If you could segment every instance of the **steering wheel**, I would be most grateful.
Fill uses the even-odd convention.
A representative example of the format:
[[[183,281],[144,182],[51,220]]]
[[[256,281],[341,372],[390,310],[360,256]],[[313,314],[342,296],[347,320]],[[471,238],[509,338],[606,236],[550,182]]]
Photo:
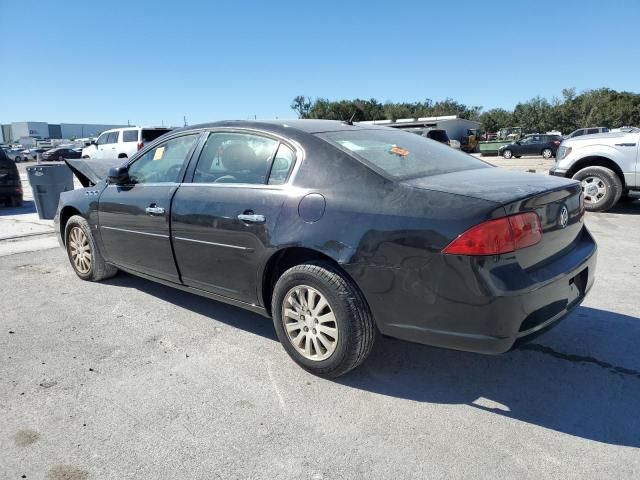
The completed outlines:
[[[214,183],[228,183],[237,182],[237,178],[232,175],[223,175],[215,180]]]

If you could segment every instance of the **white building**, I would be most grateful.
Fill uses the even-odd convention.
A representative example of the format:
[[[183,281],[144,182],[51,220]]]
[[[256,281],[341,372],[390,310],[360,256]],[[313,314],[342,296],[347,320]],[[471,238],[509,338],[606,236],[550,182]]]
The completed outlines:
[[[125,127],[126,125],[84,124],[73,124],[67,123],[55,124],[51,124],[44,122],[24,121],[26,122],[14,122],[0,126],[0,138],[5,142],[26,142],[26,144],[31,145],[37,140],[46,139],[72,139],[79,138],[96,137],[105,130],[116,128]]]
[[[480,126],[480,122],[459,118],[454,114],[449,116],[443,116],[399,119],[394,121],[390,120],[382,120],[358,122],[361,124],[372,124],[404,129],[416,130],[421,129],[430,130],[437,129],[446,131],[449,139],[461,141],[463,137],[467,136],[468,129],[478,129]]]

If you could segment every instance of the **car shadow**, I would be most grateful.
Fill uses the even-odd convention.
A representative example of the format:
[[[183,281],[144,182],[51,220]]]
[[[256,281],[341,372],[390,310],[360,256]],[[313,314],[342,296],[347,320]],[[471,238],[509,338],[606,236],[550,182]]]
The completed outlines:
[[[629,200],[617,203],[614,207],[606,212],[608,214],[613,214],[636,215],[640,215],[640,198],[636,194],[633,201]]]
[[[35,202],[31,200],[24,200],[22,206],[18,207],[11,207],[0,204],[0,216],[18,215],[34,213],[37,213]]]
[[[640,319],[603,310],[580,306],[556,328],[511,352],[495,356],[445,350],[396,340],[380,336],[371,355],[361,367],[334,381],[346,386],[380,395],[417,402],[462,405],[578,437],[614,445],[640,447],[640,366],[635,347],[640,336]],[[277,341],[272,322],[259,315],[234,307],[126,274],[122,274],[108,281],[113,285],[137,289],[178,306],[270,340]],[[557,343],[567,345],[563,347],[549,346]]]

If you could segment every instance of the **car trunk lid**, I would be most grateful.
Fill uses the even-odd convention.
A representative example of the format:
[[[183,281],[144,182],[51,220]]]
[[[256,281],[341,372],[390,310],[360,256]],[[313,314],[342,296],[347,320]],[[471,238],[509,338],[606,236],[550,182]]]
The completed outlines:
[[[579,183],[571,180],[523,172],[516,172],[495,168],[462,171],[408,180],[402,183],[411,187],[447,192],[495,202],[497,208],[502,207],[506,216],[526,212],[536,212],[540,219],[543,234],[540,242],[535,245],[519,250],[515,253],[522,268],[527,269],[543,267],[544,263],[554,258],[570,247],[581,232],[583,225],[582,191]]]

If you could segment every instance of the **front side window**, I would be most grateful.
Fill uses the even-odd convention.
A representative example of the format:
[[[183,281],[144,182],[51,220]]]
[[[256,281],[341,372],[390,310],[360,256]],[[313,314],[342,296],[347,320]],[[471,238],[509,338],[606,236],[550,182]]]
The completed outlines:
[[[403,179],[434,175],[459,171],[483,168],[491,168],[488,164],[469,155],[442,143],[432,141],[424,137],[397,130],[377,129],[373,130],[344,130],[317,134],[317,136],[337,145],[341,148],[354,154],[368,164],[383,173],[396,179]]]
[[[126,130],[124,131],[123,132],[123,142],[138,142],[138,130]]]
[[[98,138],[96,142],[97,145],[102,145],[107,143],[107,139],[109,135],[109,133],[102,133]]]
[[[167,182],[172,183],[178,182],[183,165],[189,153],[197,141],[199,134],[192,134],[178,137],[165,142],[150,150],[143,155],[131,164],[129,168],[129,177],[132,183],[136,184],[143,183],[163,183]]]
[[[265,184],[268,169],[279,141],[253,134],[235,133],[211,133],[200,155],[193,179],[193,183],[230,183],[253,184]]]

